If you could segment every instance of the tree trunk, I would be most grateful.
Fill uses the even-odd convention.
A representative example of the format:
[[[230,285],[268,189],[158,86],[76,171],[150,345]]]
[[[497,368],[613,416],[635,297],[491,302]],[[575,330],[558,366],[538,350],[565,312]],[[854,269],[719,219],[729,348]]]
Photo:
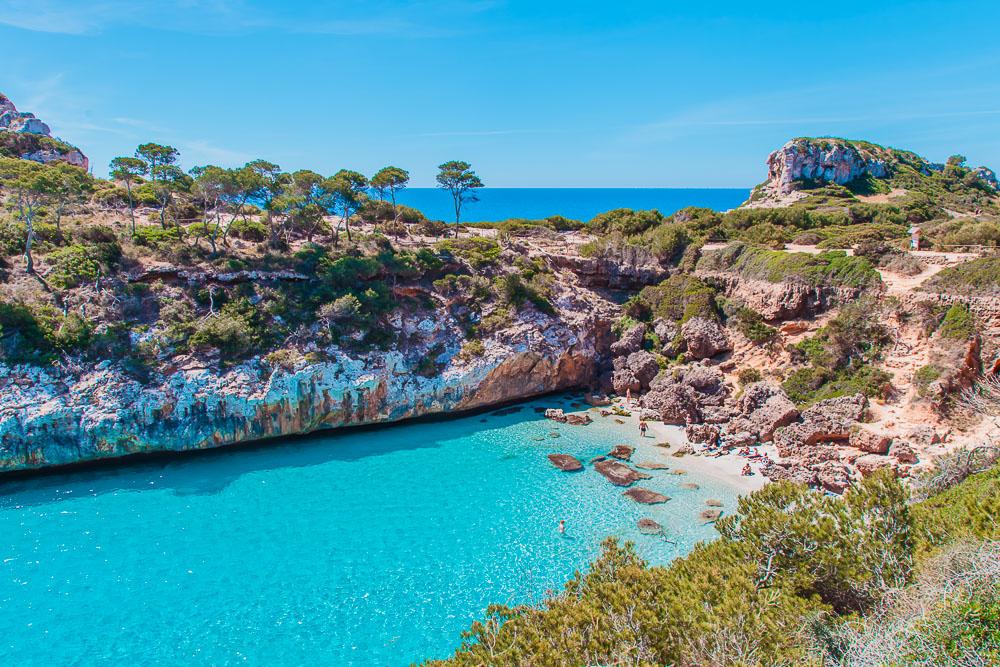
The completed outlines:
[[[25,244],[25,250],[24,254],[26,265],[26,272],[32,276],[35,272],[32,254],[31,254],[34,237],[33,222],[33,214],[29,213],[26,219],[27,234]]]
[[[130,181],[126,181],[126,186],[129,202],[129,207],[131,222],[131,236],[134,238],[136,234],[136,224],[134,211],[135,207],[131,187]]]

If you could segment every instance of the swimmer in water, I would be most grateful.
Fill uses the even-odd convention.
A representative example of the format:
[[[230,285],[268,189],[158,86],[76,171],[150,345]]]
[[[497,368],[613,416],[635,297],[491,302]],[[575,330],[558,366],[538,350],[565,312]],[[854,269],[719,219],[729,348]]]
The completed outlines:
[[[560,520],[558,525],[558,529],[561,534],[564,534],[566,529],[565,528],[565,520]]]

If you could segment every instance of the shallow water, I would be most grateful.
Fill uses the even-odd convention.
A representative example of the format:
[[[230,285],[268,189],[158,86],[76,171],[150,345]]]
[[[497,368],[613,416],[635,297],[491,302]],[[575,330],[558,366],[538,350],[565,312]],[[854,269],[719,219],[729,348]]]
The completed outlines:
[[[666,562],[715,532],[697,518],[708,496],[732,506],[735,492],[710,479],[651,471],[655,478],[641,484],[672,497],[667,504],[646,508],[626,498],[585,462],[619,442],[638,441],[607,417],[581,428],[544,420],[535,408],[569,405],[570,397],[551,397],[504,412],[369,430],[338,432],[261,446],[0,483],[0,665],[102,665],[106,664],[399,665],[449,654],[460,642],[459,633],[492,602],[519,603],[540,600],[595,557],[605,535],[636,539],[640,553],[654,562]],[[584,472],[562,473],[546,460],[553,451],[573,454],[586,463]],[[676,545],[638,533],[635,522],[646,515],[658,519]],[[566,536],[555,530],[559,518],[568,521]],[[697,491],[679,488],[692,480],[702,485]]]

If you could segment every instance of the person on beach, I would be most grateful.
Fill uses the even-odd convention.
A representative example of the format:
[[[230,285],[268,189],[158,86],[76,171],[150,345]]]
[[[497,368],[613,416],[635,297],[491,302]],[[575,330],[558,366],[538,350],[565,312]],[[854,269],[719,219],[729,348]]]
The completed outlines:
[[[645,437],[648,428],[648,424],[644,421],[640,421],[639,424],[639,429],[641,437]]]
[[[743,467],[742,474],[744,476],[752,476],[753,472],[751,467],[749,463],[748,463]]]
[[[562,534],[566,533],[565,532],[565,520],[560,520],[558,526],[558,531]]]
[[[626,406],[630,406],[631,402],[631,393],[630,388],[627,388],[626,393]]]

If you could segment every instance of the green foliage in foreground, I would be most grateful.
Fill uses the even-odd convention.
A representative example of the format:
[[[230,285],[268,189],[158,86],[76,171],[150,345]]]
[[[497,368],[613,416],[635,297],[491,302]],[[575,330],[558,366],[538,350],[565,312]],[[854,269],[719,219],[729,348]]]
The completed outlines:
[[[910,506],[901,484],[884,471],[869,477],[838,499],[785,482],[775,483],[739,500],[736,513],[717,522],[720,537],[665,567],[647,567],[630,545],[606,540],[602,554],[586,574],[578,573],[559,594],[538,607],[491,605],[484,621],[473,623],[456,655],[435,665],[746,665],[822,665],[830,654],[829,638],[845,623],[879,607],[886,592],[903,587],[915,576],[915,567],[939,546],[959,538],[995,539],[999,534],[995,518],[1000,510],[1000,468],[971,478],[938,497]],[[962,642],[972,646],[997,635],[997,599],[988,595],[959,597],[934,612],[948,616],[953,633],[940,634],[941,624],[916,626],[923,651],[948,653]]]
[[[799,282],[814,286],[837,286],[867,288],[880,283],[880,276],[867,259],[847,255],[841,252],[826,252],[814,255],[806,253],[793,253],[750,246],[739,242],[722,249],[704,254],[697,266],[698,270],[732,272],[750,278],[755,278],[772,282]]]
[[[1000,293],[1000,257],[983,257],[951,267],[945,268],[924,282],[920,287],[921,291],[930,292],[953,293],[979,296]]]

